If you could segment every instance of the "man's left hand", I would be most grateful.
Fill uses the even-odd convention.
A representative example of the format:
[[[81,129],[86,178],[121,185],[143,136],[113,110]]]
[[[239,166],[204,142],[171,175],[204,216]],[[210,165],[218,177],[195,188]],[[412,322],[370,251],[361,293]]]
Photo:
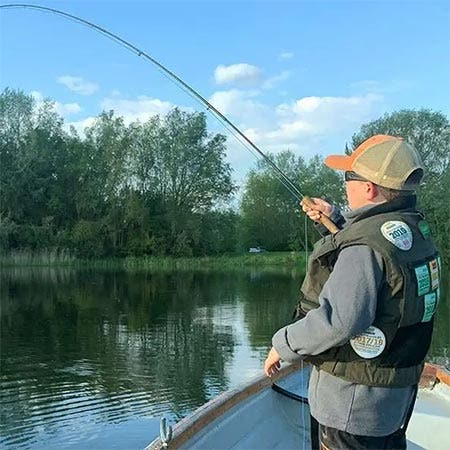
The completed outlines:
[[[279,370],[281,365],[280,364],[281,357],[280,356],[274,347],[272,347],[268,355],[264,364],[264,370],[267,376],[271,377],[272,375],[276,374]]]

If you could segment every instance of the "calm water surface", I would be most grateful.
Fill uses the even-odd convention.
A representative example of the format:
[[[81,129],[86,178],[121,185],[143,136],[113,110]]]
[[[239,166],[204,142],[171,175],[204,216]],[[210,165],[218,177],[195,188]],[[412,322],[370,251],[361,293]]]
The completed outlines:
[[[0,446],[5,448],[60,449],[143,448],[159,431],[159,419],[163,414],[175,421],[218,394],[259,374],[274,331],[289,321],[301,279],[290,272],[201,273],[197,272],[158,273],[101,272],[47,269],[4,269],[1,274],[1,401]],[[449,302],[443,300],[430,357],[445,363],[449,361]]]

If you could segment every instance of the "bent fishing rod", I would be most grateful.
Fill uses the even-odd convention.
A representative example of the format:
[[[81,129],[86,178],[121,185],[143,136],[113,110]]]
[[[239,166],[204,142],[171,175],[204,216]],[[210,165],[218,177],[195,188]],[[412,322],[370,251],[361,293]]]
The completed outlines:
[[[141,49],[115,34],[98,25],[79,17],[57,9],[37,5],[27,4],[8,4],[4,5],[0,5],[0,9],[19,9],[17,8],[30,9],[53,14],[81,24],[105,36],[136,55],[143,58],[151,63],[165,76],[183,90],[189,95],[204,106],[222,123],[241,144],[257,157],[260,156],[273,169],[275,174],[279,180],[300,203],[308,208],[314,209],[314,202],[310,197],[303,195],[293,181],[267,156],[234,124],[198,92],[169,69],[147,53]],[[319,220],[332,234],[336,233],[340,229],[326,216],[322,213]]]

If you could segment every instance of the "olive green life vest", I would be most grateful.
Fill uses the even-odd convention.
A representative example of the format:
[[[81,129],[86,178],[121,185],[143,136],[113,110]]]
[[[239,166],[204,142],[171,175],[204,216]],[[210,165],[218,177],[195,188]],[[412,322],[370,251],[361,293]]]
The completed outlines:
[[[384,263],[385,281],[380,288],[375,320],[370,328],[341,346],[332,348],[316,356],[308,356],[307,360],[316,365],[319,369],[352,382],[371,386],[400,387],[417,384],[420,378],[425,357],[431,342],[434,314],[439,300],[440,258],[430,238],[426,223],[421,214],[414,209],[416,198],[412,196],[375,206],[357,218],[348,226],[334,235],[328,235],[317,242],[309,261],[308,271],[301,289],[303,297],[300,303],[304,313],[319,306],[318,296],[332,271],[340,250],[355,245],[367,245],[381,255]]]

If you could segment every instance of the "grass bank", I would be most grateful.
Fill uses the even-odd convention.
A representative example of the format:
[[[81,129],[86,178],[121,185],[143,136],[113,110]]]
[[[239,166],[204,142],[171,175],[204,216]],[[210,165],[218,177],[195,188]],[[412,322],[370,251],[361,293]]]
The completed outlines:
[[[152,270],[199,270],[203,269],[228,270],[250,268],[279,268],[294,269],[303,271],[305,267],[305,257],[303,252],[268,252],[253,254],[247,253],[243,254],[184,258],[166,257],[134,257],[84,260],[75,258],[63,252],[43,252],[36,254],[25,252],[17,252],[0,256],[0,267],[67,267],[99,269]]]
[[[71,266],[81,262],[65,251],[53,251],[55,250],[44,251],[46,250],[38,252],[22,251],[15,251],[4,254],[0,254],[0,267],[19,266],[40,266],[44,267],[49,266]]]
[[[248,268],[281,267],[293,269],[300,269],[304,267],[304,254],[299,252],[267,252],[259,254],[251,254],[231,255],[213,256],[190,258],[149,257],[143,258],[126,258],[124,261],[124,267],[128,269],[174,269],[178,270],[189,269],[201,269],[205,268],[216,269],[227,269],[225,270]]]

